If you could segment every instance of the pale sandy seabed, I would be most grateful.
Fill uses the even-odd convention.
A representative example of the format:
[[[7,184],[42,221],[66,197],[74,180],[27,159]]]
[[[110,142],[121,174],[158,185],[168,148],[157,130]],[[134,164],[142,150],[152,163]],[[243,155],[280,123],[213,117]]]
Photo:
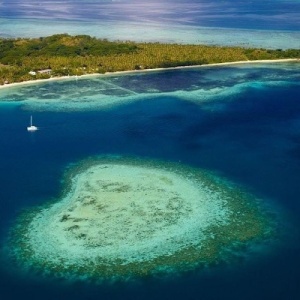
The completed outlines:
[[[5,251],[24,268],[37,269],[49,275],[67,278],[91,278],[99,280],[115,278],[120,280],[148,275],[158,275],[181,271],[185,271],[217,263],[222,260],[229,262],[237,255],[224,250],[234,248],[232,253],[238,253],[240,248],[244,251],[249,243],[263,243],[275,236],[275,222],[270,216],[268,211],[259,200],[231,184],[204,171],[176,164],[136,159],[114,158],[95,158],[73,166],[66,173],[64,181],[64,191],[61,198],[38,209],[26,212],[20,217],[11,233],[10,239]]]

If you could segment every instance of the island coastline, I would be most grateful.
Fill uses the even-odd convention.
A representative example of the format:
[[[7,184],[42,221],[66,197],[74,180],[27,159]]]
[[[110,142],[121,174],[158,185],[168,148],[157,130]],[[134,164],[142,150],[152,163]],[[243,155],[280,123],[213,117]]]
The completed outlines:
[[[159,68],[136,70],[129,70],[123,71],[107,72],[103,74],[99,73],[93,73],[81,75],[63,76],[57,76],[44,79],[29,80],[21,82],[7,83],[0,86],[0,90],[2,89],[15,87],[25,85],[41,83],[45,83],[51,81],[71,80],[84,78],[91,77],[97,77],[117,75],[121,75],[141,73],[152,72],[157,72],[173,70],[190,69],[202,68],[230,66],[233,65],[256,64],[281,63],[296,62],[294,63],[300,62],[300,58],[287,58],[285,59],[258,60],[235,61],[231,62],[214,63],[198,65],[180,66],[164,68]]]

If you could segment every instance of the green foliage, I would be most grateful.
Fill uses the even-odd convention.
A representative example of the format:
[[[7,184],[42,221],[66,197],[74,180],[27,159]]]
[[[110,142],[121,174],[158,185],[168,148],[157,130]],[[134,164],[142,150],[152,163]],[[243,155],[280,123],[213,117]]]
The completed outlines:
[[[11,57],[18,59],[25,57],[39,57],[43,56],[47,57],[64,56],[70,57],[91,55],[89,56],[102,56],[115,54],[130,53],[137,51],[137,47],[134,43],[126,42],[110,42],[106,40],[100,40],[84,35],[75,36],[73,37],[66,34],[60,34],[48,37],[33,39],[2,40],[0,44],[0,59]]]
[[[48,77],[51,75],[45,75],[37,74],[34,78],[27,73],[32,70],[52,69],[52,76],[73,75],[79,75],[91,73],[100,73],[129,70],[153,68],[164,68],[236,61],[256,60],[263,59],[294,58],[300,58],[300,49],[283,50],[279,49],[274,50],[258,49],[235,47],[224,47],[197,45],[163,44],[157,43],[140,43],[103,40],[84,35],[71,36],[67,34],[57,34],[47,37],[42,37],[35,39],[0,39],[0,84],[6,81],[11,82],[16,82],[31,79]]]

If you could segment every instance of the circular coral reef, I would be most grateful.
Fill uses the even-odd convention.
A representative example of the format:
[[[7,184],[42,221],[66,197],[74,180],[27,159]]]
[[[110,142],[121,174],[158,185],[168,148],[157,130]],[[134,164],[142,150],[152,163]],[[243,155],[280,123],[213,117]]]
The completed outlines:
[[[12,231],[8,247],[10,255],[18,262],[24,266],[42,270],[46,274],[63,277],[99,279],[125,279],[133,277],[184,271],[211,264],[230,258],[228,249],[247,246],[250,242],[254,243],[264,241],[273,234],[272,221],[267,211],[257,199],[233,185],[205,171],[177,164],[119,158],[96,158],[73,166],[66,172],[64,180],[64,190],[60,200],[23,214]]]

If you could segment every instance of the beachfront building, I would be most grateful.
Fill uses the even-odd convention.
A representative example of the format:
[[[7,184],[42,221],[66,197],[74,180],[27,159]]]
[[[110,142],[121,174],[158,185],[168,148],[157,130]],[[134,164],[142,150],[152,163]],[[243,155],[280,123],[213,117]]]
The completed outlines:
[[[38,73],[41,74],[46,74],[50,75],[52,71],[51,69],[46,69],[42,70],[39,70]]]
[[[37,74],[38,73],[43,75],[44,74],[50,75],[52,71],[51,69],[44,69],[42,70],[38,70],[37,72],[35,71],[30,71],[29,74],[33,76],[36,76]]]

